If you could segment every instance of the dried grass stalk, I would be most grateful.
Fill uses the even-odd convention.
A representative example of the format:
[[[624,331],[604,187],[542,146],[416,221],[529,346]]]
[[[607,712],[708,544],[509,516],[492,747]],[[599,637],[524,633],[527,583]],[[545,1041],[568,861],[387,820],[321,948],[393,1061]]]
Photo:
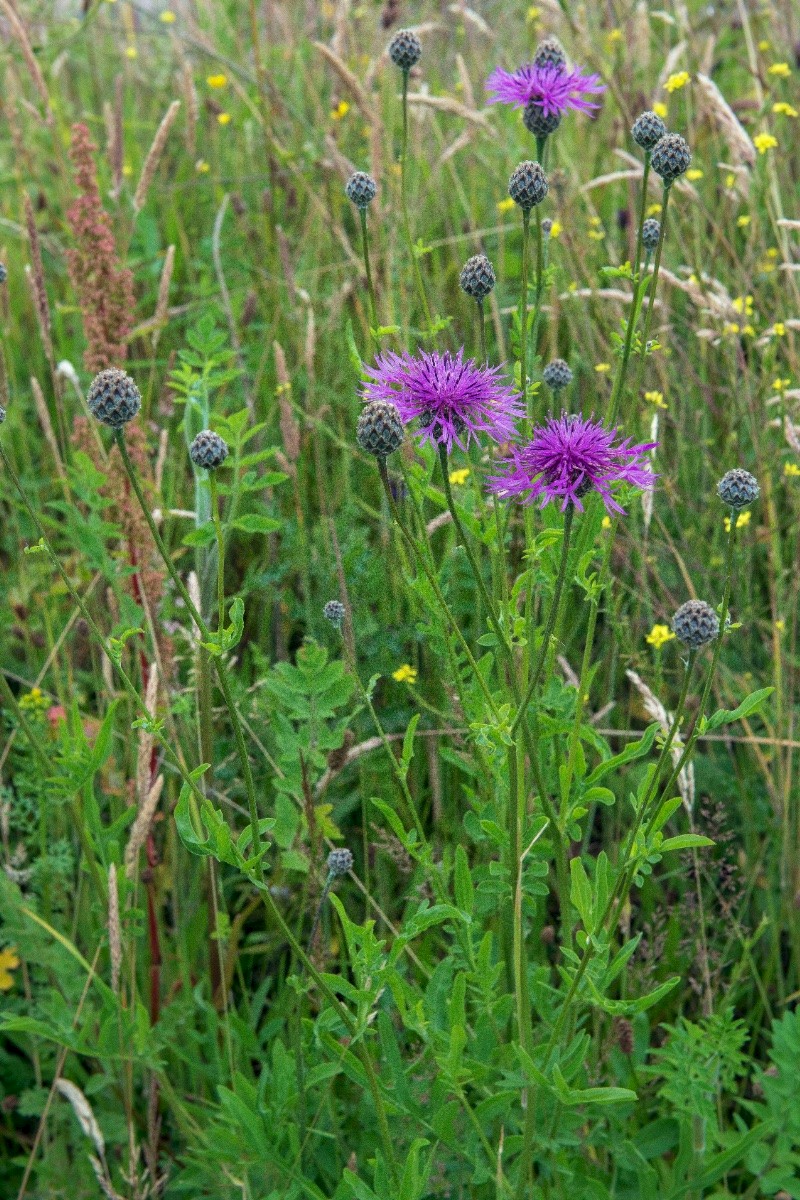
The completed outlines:
[[[32,272],[31,281],[32,291],[40,333],[48,361],[52,370],[54,361],[51,318],[45,283],[40,241],[30,197],[26,190],[24,194],[25,217],[32,262],[31,267]]]
[[[39,383],[35,377],[31,377],[30,382],[38,417],[46,440],[53,456],[59,478],[66,482],[67,477],[57,441],[43,392]]]
[[[111,967],[111,986],[114,993],[118,996],[122,961],[122,941],[117,882],[116,866],[113,862],[109,867],[108,880],[109,893],[108,904],[108,930]]]
[[[273,344],[278,384],[277,395],[280,413],[280,428],[286,456],[292,466],[294,474],[300,454],[301,444],[300,428],[296,419],[290,399],[291,391],[291,382],[287,367],[285,355],[281,345],[276,340]]]
[[[181,102],[175,99],[170,105],[158,128],[143,166],[139,181],[135,191],[133,203],[134,211],[138,213],[144,205],[148,191],[163,153],[170,130],[176,118]]]
[[[697,88],[704,111],[716,125],[727,144],[734,162],[738,166],[744,164],[751,168],[756,162],[756,151],[752,141],[715,83],[706,75],[699,73],[696,77]]]
[[[38,61],[34,53],[25,27],[15,7],[7,0],[0,0],[0,7],[5,14],[11,27],[12,33],[19,45],[31,79],[42,100],[48,124],[52,123],[52,115],[48,90]]]
[[[628,669],[625,674],[633,684],[642,699],[645,710],[652,719],[658,722],[665,736],[669,733],[673,718],[663,705],[635,671]],[[690,761],[681,770],[678,776],[678,786],[685,807],[690,815],[693,808],[695,793],[694,766]],[[673,762],[676,766],[683,752],[684,747],[679,735],[675,735],[670,752]]]

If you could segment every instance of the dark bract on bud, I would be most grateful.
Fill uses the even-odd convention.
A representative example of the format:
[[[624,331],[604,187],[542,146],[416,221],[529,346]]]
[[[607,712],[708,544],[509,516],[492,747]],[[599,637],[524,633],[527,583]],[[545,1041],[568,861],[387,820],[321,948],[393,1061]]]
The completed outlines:
[[[657,143],[667,132],[667,128],[662,118],[652,111],[648,110],[644,112],[637,118],[632,127],[631,131],[634,141],[645,151],[651,151]]]
[[[567,387],[571,382],[573,378],[573,374],[568,364],[562,359],[554,359],[543,369],[543,377],[544,381],[553,391],[557,392]]]
[[[564,71],[567,64],[566,54],[561,44],[557,38],[550,36],[541,41],[536,49],[533,60],[533,65],[539,68],[552,66]]]
[[[652,169],[660,176],[666,186],[670,186],[674,181],[685,173],[689,166],[692,158],[690,149],[683,137],[677,134],[671,133],[662,137],[657,143],[652,151],[651,160]]]
[[[754,476],[745,470],[737,468],[727,472],[719,482],[717,486],[717,492],[722,501],[732,510],[737,511],[746,507],[753,503],[760,496],[760,488],[758,482]]]
[[[405,29],[397,32],[391,40],[388,47],[388,53],[393,63],[407,73],[420,59],[422,51],[420,39],[413,31]]]
[[[189,452],[191,460],[196,466],[210,470],[218,468],[228,456],[229,448],[226,442],[217,434],[209,430],[204,430],[197,434],[190,445]]]
[[[496,279],[492,264],[484,254],[472,256],[461,270],[459,281],[461,289],[468,295],[478,301],[482,301],[495,287]]]
[[[540,163],[531,161],[524,161],[516,167],[510,178],[508,189],[509,195],[524,212],[528,212],[545,198],[548,192],[548,182]]]
[[[705,601],[697,600],[688,600],[676,612],[672,621],[672,631],[681,643],[693,650],[698,649],[717,638],[719,634],[719,618],[714,608]]]
[[[364,172],[357,171],[351,176],[346,185],[345,190],[347,196],[355,206],[361,210],[365,210],[374,199],[377,193],[377,186],[375,180]]]
[[[400,447],[404,439],[403,424],[397,407],[389,401],[373,400],[365,405],[358,419],[356,438],[362,450],[380,459],[384,459]]]
[[[554,132],[561,123],[561,114],[557,111],[547,113],[541,103],[532,98],[527,104],[523,113],[523,123],[528,131],[536,138],[545,138]]]
[[[91,384],[87,396],[87,403],[92,415],[102,423],[114,429],[119,429],[132,420],[141,408],[141,394],[133,379],[120,369],[108,368],[96,375]]]
[[[345,616],[345,607],[339,600],[330,600],[324,605],[323,612],[324,618],[340,630]]]
[[[657,247],[659,241],[661,228],[660,223],[656,218],[649,218],[643,223],[642,230],[642,243],[645,249],[648,253],[652,253]]]
[[[351,851],[346,848],[336,848],[329,853],[327,861],[327,867],[329,876],[333,878],[347,874],[352,868],[354,860]]]

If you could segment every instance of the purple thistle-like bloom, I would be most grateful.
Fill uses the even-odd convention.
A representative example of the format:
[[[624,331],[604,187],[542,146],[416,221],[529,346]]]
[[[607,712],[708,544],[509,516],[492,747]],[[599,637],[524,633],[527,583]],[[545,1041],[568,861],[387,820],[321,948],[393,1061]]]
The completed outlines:
[[[614,500],[611,489],[614,484],[627,483],[642,489],[652,488],[656,477],[643,457],[644,452],[654,448],[656,443],[630,445],[630,439],[614,444],[616,430],[609,431],[599,421],[563,413],[559,418],[549,417],[545,426],[535,428],[532,440],[524,446],[513,447],[511,458],[505,460],[506,474],[488,479],[489,489],[504,498],[521,496],[525,504],[541,498],[541,507],[554,500],[561,501],[562,513],[570,502],[583,512],[581,497],[591,490],[599,492],[608,512],[624,513],[624,509]]]
[[[569,70],[553,65],[537,66],[533,63],[527,63],[512,73],[500,67],[496,68],[485,82],[486,90],[493,93],[488,103],[504,103],[523,109],[533,100],[540,105],[546,115],[561,115],[569,109],[590,113],[600,105],[585,98],[587,94],[604,92],[605,88],[597,74],[585,75],[578,69]]]
[[[407,352],[401,355],[389,352],[377,357],[375,366],[365,368],[371,380],[364,385],[362,396],[365,401],[382,400],[395,403],[405,424],[419,418],[422,444],[428,441],[445,446],[449,454],[455,442],[464,450],[470,439],[482,433],[497,442],[507,441],[516,435],[515,420],[524,415],[519,395],[503,381],[498,367],[478,366],[474,360],[464,360],[462,347],[456,354],[420,351],[416,357]]]

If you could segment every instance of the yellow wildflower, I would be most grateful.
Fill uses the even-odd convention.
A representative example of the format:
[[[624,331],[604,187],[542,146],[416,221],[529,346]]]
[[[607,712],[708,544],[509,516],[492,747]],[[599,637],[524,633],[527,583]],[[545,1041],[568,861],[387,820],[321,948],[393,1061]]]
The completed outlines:
[[[739,314],[743,313],[748,316],[752,316],[753,312],[753,298],[751,294],[744,297],[738,296],[732,302],[733,309]]]
[[[536,22],[539,18],[541,14],[541,10],[536,6],[530,6],[527,11],[526,16],[526,20],[531,23]]]
[[[226,112],[222,112],[217,115],[217,121],[219,125],[224,126],[230,123],[232,118],[230,113]]]
[[[160,21],[165,24],[173,24],[176,20],[176,14],[170,10],[164,10],[159,17]]]
[[[138,52],[135,46],[130,45],[126,48],[125,53],[126,57],[131,60],[136,59]]]
[[[730,172],[726,175],[725,182],[725,186],[729,189],[733,188],[736,182],[736,176],[734,172]]]
[[[773,382],[772,386],[775,391],[780,392],[786,389],[790,383],[790,379],[786,378],[776,378]]]
[[[648,206],[647,213],[648,217],[655,216],[659,215],[662,211],[662,205],[659,203],[653,203]]]
[[[694,182],[699,180],[703,177],[704,173],[701,169],[693,168],[686,172],[686,176],[687,180]]]
[[[742,328],[742,334],[747,336],[754,337],[756,333],[755,329],[752,324],[747,323]]]
[[[330,114],[332,120],[340,120],[349,112],[350,106],[348,102],[343,99]]]
[[[657,650],[670,640],[674,639],[675,635],[668,626],[661,624],[655,624],[650,632],[646,637],[647,643],[651,645]]]
[[[761,39],[758,44],[758,49],[763,52],[768,51],[771,47],[771,43],[766,39]]]
[[[499,212],[504,213],[511,211],[515,206],[515,201],[510,197],[509,197],[497,202],[496,206]]]
[[[775,322],[773,326],[772,332],[775,337],[781,337],[785,336],[786,332],[786,325],[782,322]]]
[[[734,322],[728,322],[723,328],[723,334],[734,335],[738,335],[740,331],[740,326]]]
[[[561,224],[558,220],[554,220],[552,223],[550,234],[551,239],[557,238],[561,233],[563,228]]]
[[[19,966],[20,961],[13,947],[0,950],[0,991],[6,991],[12,988],[14,984],[14,980],[11,972]]]
[[[784,475],[788,477],[800,477],[800,466],[794,463],[787,462],[784,466]]]
[[[777,147],[778,143],[777,139],[766,131],[756,135],[753,141],[755,146],[760,154],[764,154],[769,150]]]
[[[392,677],[398,682],[405,682],[411,684],[416,682],[418,673],[416,669],[407,664],[403,664],[399,669],[393,672]]]
[[[773,104],[772,109],[773,113],[790,117],[795,118],[798,116],[798,111],[786,102],[781,101]]]
[[[213,89],[222,89],[228,84],[227,76],[223,73],[218,73],[220,74],[209,75],[206,81],[209,87]]]
[[[605,373],[610,372],[611,368],[611,364],[605,362],[601,362],[596,364],[594,368],[596,372],[601,373]]]
[[[658,101],[653,103],[652,110],[655,114],[663,119],[668,115],[668,108],[665,103]]]
[[[588,232],[588,236],[590,239],[599,241],[604,239],[606,235],[604,230],[600,229],[589,229]]]
[[[784,78],[788,78],[791,74],[791,68],[787,62],[778,62],[771,64],[767,70],[767,74],[777,77]]]
[[[746,228],[751,222],[752,217],[748,214],[741,214],[737,219],[737,226],[740,228]]]
[[[751,512],[749,511],[739,513],[736,520],[736,527],[737,529],[745,527],[751,522]],[[730,533],[731,524],[731,520],[729,516],[724,519],[725,531]]]
[[[603,518],[601,522],[601,526],[604,531],[610,530],[612,522],[610,517],[606,515]]]
[[[203,159],[198,159],[195,165],[195,169],[197,173],[202,174],[210,172],[210,166],[208,162]]]
[[[782,619],[777,619],[774,624],[775,630],[778,632],[783,632],[785,629],[785,621]]]
[[[665,84],[665,88],[670,94],[684,87],[690,81],[690,74],[685,71],[670,75]]]
[[[667,409],[667,405],[664,401],[662,392],[653,390],[645,392],[644,397],[647,402],[651,403],[656,407],[662,409]]]
[[[451,471],[449,475],[449,482],[453,485],[459,486],[465,483],[470,474],[470,468],[462,468]]]
[[[606,41],[608,46],[610,47],[623,40],[623,34],[621,29],[617,28],[613,28],[606,34]]]

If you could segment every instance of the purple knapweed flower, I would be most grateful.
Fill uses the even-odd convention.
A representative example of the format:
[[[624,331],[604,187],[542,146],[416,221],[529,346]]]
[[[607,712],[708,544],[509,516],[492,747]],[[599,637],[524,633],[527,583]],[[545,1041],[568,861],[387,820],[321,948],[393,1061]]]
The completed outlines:
[[[375,366],[365,368],[370,378],[361,391],[364,401],[385,400],[396,405],[405,424],[419,418],[422,444],[428,441],[445,446],[448,454],[455,442],[464,450],[471,439],[482,433],[497,442],[508,441],[516,435],[515,420],[525,415],[519,396],[502,378],[499,367],[478,366],[473,359],[464,360],[462,347],[456,354],[420,351],[417,356],[388,352],[376,358]]]
[[[607,430],[601,422],[570,414],[563,414],[558,418],[548,417],[546,425],[535,428],[532,440],[525,445],[513,447],[511,457],[503,461],[507,469],[504,474],[488,479],[489,489],[504,498],[520,496],[525,504],[541,498],[541,508],[551,501],[561,501],[561,512],[571,503],[583,512],[581,497],[591,490],[598,492],[609,512],[623,513],[624,509],[613,498],[611,489],[615,484],[626,483],[642,489],[653,488],[655,477],[642,455],[654,447],[656,443],[630,445],[630,438],[615,444],[616,430]]]
[[[532,61],[512,73],[498,66],[487,79],[485,86],[487,91],[494,93],[489,99],[489,103],[504,103],[523,109],[532,101],[540,105],[546,115],[561,115],[569,109],[590,113],[600,105],[587,99],[586,95],[603,92],[605,88],[597,74],[585,75],[578,69],[569,70],[552,64],[537,66]]]

